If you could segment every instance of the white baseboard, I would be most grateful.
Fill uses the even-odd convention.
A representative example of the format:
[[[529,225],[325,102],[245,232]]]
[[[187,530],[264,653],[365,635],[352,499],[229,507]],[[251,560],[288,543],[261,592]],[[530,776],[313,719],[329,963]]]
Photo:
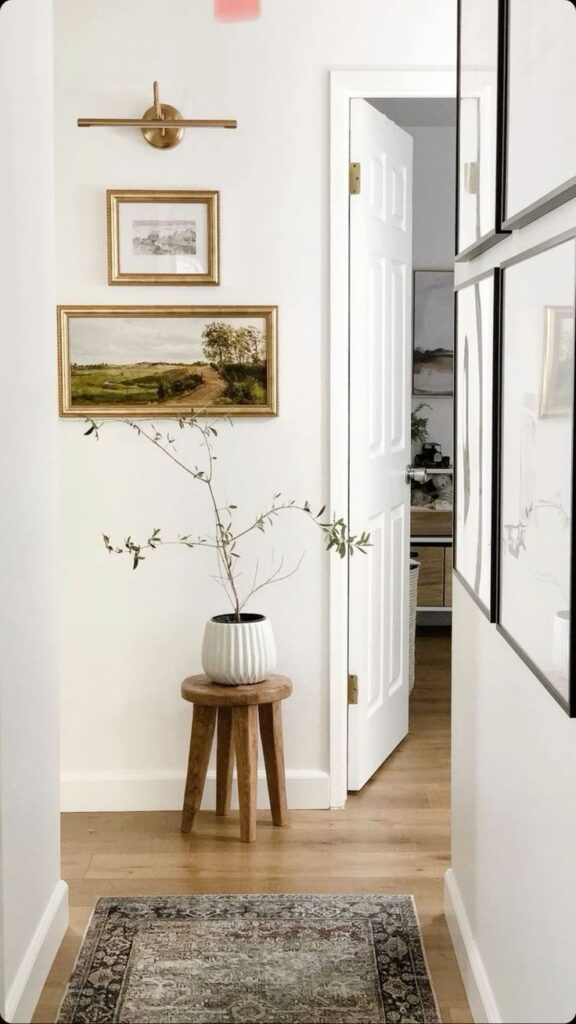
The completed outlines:
[[[444,911],[462,978],[475,1024],[502,1024],[502,1018],[499,1012],[491,985],[473,934],[453,869],[449,869],[445,874],[444,901]]]
[[[16,975],[15,979],[7,995],[5,1008],[6,1020],[11,1024],[25,1024],[30,1021],[53,962],[68,926],[68,887],[64,881],[59,881],[56,886],[41,918]]]
[[[185,777],[184,772],[177,771],[64,773],[62,777],[61,797],[63,811],[135,811],[180,810],[182,806]],[[330,807],[330,778],[327,772],[308,770],[287,770],[286,777],[288,807],[294,809],[326,809]],[[214,768],[208,772],[202,805],[203,809],[211,810],[215,808],[216,777]],[[265,774],[263,770],[258,772],[257,805],[259,809],[269,808]],[[237,808],[237,789],[233,784],[232,807]]]

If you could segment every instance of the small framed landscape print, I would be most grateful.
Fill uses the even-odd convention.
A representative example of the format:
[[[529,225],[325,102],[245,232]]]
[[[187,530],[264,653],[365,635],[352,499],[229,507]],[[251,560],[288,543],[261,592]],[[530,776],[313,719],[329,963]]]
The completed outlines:
[[[539,413],[540,417],[551,416],[570,416],[572,406],[572,391],[574,375],[574,308],[569,306],[547,307],[545,314],[545,333],[544,354],[541,381]]]
[[[500,403],[499,562],[498,627],[511,646],[567,712],[576,716],[576,665],[571,613],[576,580],[574,561],[576,537],[574,510],[574,466],[575,462],[574,371],[576,274],[576,240],[571,232],[504,262],[503,267],[503,323]]]
[[[219,193],[215,191],[179,191],[107,190],[108,261],[108,284],[175,285],[217,285],[219,281]]]
[[[457,261],[470,260],[497,242],[506,232],[502,230],[502,175],[500,171],[502,159],[505,102],[504,83],[505,57],[504,36],[506,0],[458,0],[458,81],[457,112],[458,121],[457,220]]]
[[[453,394],[454,328],[454,275],[452,271],[416,270],[414,274],[413,323],[413,395],[417,397],[449,396]]]
[[[277,308],[273,306],[206,307],[202,306],[59,306],[58,311],[60,414],[64,417],[182,417],[190,414],[270,416],[277,415]]]
[[[497,397],[496,392],[500,327],[500,270],[492,270],[459,287],[456,292],[456,374],[457,408],[455,458],[456,462],[455,571],[460,580],[491,622],[495,620],[495,590],[497,579],[495,564],[496,492],[493,481],[496,462],[495,445],[497,438],[494,419]]]
[[[517,229],[576,196],[576,119],[574,115],[574,97],[576,90],[576,0],[507,0],[507,92],[504,212],[504,227]]]

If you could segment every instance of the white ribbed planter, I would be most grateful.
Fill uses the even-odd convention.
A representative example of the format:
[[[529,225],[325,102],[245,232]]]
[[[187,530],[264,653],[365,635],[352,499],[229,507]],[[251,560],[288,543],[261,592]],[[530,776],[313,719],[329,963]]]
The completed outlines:
[[[275,640],[270,622],[265,616],[252,614],[241,614],[241,622],[236,622],[231,614],[214,616],[206,625],[202,648],[202,665],[205,673],[212,681],[227,685],[245,685],[260,682],[272,674],[276,668],[277,658]]]

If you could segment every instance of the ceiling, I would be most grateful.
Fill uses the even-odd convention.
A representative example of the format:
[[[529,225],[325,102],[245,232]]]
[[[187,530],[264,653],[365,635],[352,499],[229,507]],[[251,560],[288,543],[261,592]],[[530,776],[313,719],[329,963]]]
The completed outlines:
[[[368,98],[368,102],[378,110],[383,113],[401,127],[456,127],[456,98],[402,98],[372,99]]]

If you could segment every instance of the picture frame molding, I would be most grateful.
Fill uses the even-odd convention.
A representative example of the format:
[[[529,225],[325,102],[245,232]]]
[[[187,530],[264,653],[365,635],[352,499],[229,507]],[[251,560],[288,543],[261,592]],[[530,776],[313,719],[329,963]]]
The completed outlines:
[[[509,217],[507,209],[507,186],[510,144],[508,132],[510,99],[511,58],[510,54],[511,36],[510,27],[511,5],[515,0],[499,0],[502,5],[504,18],[503,33],[503,44],[505,52],[503,67],[504,74],[503,93],[505,102],[504,115],[503,146],[501,156],[501,226],[507,234],[521,228],[545,215],[576,196],[576,174]],[[574,7],[576,16],[576,0],[566,0]]]
[[[461,50],[462,6],[465,0],[458,0],[457,11],[457,89],[456,112],[456,207],[455,230],[455,262],[468,262],[485,252],[511,233],[511,229],[503,223],[505,195],[505,157],[507,124],[507,60],[508,0],[498,0],[497,81],[496,116],[495,188],[494,227],[475,242],[460,251],[460,137],[461,75],[462,71]]]
[[[165,411],[135,406],[89,407],[72,408],[70,363],[69,326],[70,319],[83,317],[98,318],[216,318],[251,317],[264,319],[266,323],[267,361],[266,371],[268,401],[266,406],[237,406],[207,407],[205,411],[208,416],[274,417],[278,416],[278,305],[237,305],[233,306],[199,305],[184,306],[124,305],[57,305],[58,382],[59,410],[60,419],[82,419],[88,417],[142,420],[159,419],[177,419],[188,415],[183,407],[166,407]],[[204,415],[204,408],[195,411]]]
[[[498,460],[496,464],[498,476],[498,502],[497,537],[498,571],[497,576],[495,625],[498,632],[570,718],[576,718],[576,633],[573,622],[572,614],[576,604],[576,571],[574,565],[576,547],[576,358],[573,383],[575,400],[572,427],[572,474],[570,510],[571,514],[570,533],[570,623],[568,700],[564,699],[547,677],[501,622],[501,502],[503,478],[502,451],[502,435],[504,392],[503,372],[505,348],[504,322],[506,277],[505,272],[508,268],[572,240],[576,247],[576,228],[572,228],[503,261],[501,265],[501,314],[502,330],[499,357],[498,388]],[[576,306],[576,273],[572,288]]]
[[[491,624],[496,622],[498,594],[500,549],[499,545],[500,519],[499,468],[500,448],[499,407],[502,336],[502,308],[501,272],[499,267],[494,267],[456,285],[454,294],[455,312],[454,421],[454,449],[456,454],[459,450],[458,425],[458,373],[459,357],[458,334],[458,296],[460,292],[487,279],[493,278],[493,292],[494,296],[492,330],[493,355],[491,388],[492,398],[491,509],[490,515],[491,547],[490,570],[490,605],[487,606],[458,568],[457,517],[458,471],[458,459],[455,455],[453,470],[454,503],[453,554],[453,572],[460,583]]]
[[[125,189],[107,189],[106,194],[107,251],[108,285],[173,286],[217,286],[220,282],[220,192],[215,190]],[[120,203],[156,204],[163,203],[188,203],[192,205],[205,204],[207,215],[207,232],[208,266],[206,273],[186,274],[122,271],[120,264]]]

